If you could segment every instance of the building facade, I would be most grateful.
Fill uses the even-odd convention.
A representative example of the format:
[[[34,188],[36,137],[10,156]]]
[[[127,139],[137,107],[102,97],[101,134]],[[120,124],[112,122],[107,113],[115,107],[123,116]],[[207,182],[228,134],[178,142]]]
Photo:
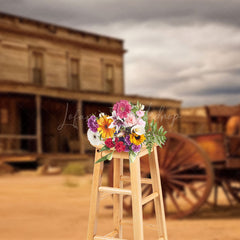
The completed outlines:
[[[0,13],[0,153],[5,161],[27,160],[31,161],[41,157],[51,156],[55,154],[66,154],[70,157],[83,156],[89,148],[86,139],[86,120],[88,115],[102,111],[109,112],[112,105],[117,101],[124,98],[133,102],[140,101],[156,110],[163,106],[172,111],[178,112],[181,102],[176,100],[144,98],[124,95],[124,61],[123,57],[125,52],[122,40],[96,34],[85,32],[2,13]]]

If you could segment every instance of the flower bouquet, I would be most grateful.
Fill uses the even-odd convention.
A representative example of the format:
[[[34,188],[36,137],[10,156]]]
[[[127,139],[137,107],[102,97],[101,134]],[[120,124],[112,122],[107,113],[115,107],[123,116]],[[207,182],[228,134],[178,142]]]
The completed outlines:
[[[114,103],[112,114],[111,116],[105,115],[104,113],[100,113],[98,117],[92,115],[88,120],[88,126],[89,128],[87,134],[89,142],[95,147],[101,146],[100,152],[108,150],[112,151],[111,152],[99,159],[96,163],[107,160],[112,160],[113,154],[114,151],[121,152],[128,152],[130,161],[133,162],[138,155],[143,145],[145,145],[149,153],[150,154],[155,143],[161,147],[165,143],[166,139],[166,132],[162,126],[159,129],[153,119],[149,125],[148,120],[148,112],[144,110],[144,105],[140,104],[139,102],[135,105],[130,102],[126,100],[121,100],[115,104]]]

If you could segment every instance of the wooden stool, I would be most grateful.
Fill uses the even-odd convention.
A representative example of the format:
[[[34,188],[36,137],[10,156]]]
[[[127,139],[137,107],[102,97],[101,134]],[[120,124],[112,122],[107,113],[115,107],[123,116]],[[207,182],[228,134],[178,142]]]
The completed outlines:
[[[140,158],[148,153],[147,149],[143,149],[133,163],[130,163],[130,177],[126,176],[123,176],[123,159],[129,159],[129,154],[124,152],[122,153],[114,152],[113,155],[114,166],[113,173],[113,187],[105,187],[101,186],[102,174],[104,163],[102,162],[95,164],[94,168],[90,206],[87,240],[113,240],[119,239],[124,240],[122,237],[122,225],[124,224],[123,217],[123,195],[132,195],[132,201],[133,229],[134,240],[144,240],[143,227],[143,217],[142,206],[152,200],[154,200],[158,236],[158,240],[167,240],[167,235],[165,217],[162,194],[158,161],[156,145],[154,147],[149,159],[151,178],[147,178],[141,179],[140,166]],[[106,193],[113,194],[113,217],[114,231],[104,236],[100,236],[96,235],[97,223],[97,216],[100,193]],[[152,184],[153,193],[142,199],[142,194],[141,183]],[[96,148],[95,158],[95,162],[103,156],[109,153],[108,151],[100,152]],[[126,181],[131,182],[131,190],[123,189],[123,182]]]

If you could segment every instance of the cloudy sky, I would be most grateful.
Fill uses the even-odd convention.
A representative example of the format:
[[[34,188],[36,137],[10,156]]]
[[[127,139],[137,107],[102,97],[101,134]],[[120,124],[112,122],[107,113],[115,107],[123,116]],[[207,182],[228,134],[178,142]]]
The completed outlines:
[[[140,94],[146,96],[150,96],[179,99],[183,101],[183,106],[197,106],[207,104],[236,104],[240,102],[240,0],[234,0],[103,0],[43,0],[39,1],[25,0],[0,0],[0,11],[58,24],[82,30],[95,32],[120,38],[125,40],[125,48],[129,51],[125,56],[125,82],[127,94]]]

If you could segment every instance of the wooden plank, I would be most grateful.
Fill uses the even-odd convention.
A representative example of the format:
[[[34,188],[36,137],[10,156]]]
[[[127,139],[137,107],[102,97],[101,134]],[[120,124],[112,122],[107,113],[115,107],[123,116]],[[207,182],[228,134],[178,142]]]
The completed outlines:
[[[146,197],[142,200],[142,205],[144,205],[151,201],[157,197],[158,197],[159,193],[158,195],[158,192],[155,192]]]
[[[85,151],[84,142],[83,126],[83,122],[82,107],[82,101],[79,100],[77,104],[77,108],[78,124],[78,135],[79,141],[80,147],[79,145],[80,154],[84,154]]]
[[[13,134],[0,134],[0,139],[37,139],[37,135],[29,135]]]
[[[42,153],[42,124],[41,107],[41,97],[38,95],[37,94],[35,98],[36,102],[36,127],[37,143],[37,153],[40,154]]]
[[[114,229],[117,233],[116,237],[122,238],[122,227],[120,223],[122,219],[123,213],[123,195],[121,194],[117,194],[119,195],[114,194],[113,199],[113,225]],[[119,159],[115,158],[113,160],[113,187],[122,189],[123,187],[123,183],[124,182],[120,181],[120,177],[123,173],[123,159]]]
[[[125,240],[127,239],[118,238],[108,237],[100,236],[96,236],[95,235],[94,240]]]
[[[143,228],[143,221],[142,202],[142,196],[140,167],[140,159],[141,158],[137,157],[134,162],[131,162],[130,165],[131,184],[132,194],[132,205],[133,225],[133,231],[134,239],[138,240],[142,240],[144,239]]]
[[[128,195],[132,195],[132,194],[131,190],[117,188],[107,187],[99,187],[99,192],[105,192],[111,194],[115,194]]]
[[[227,158],[226,163],[226,167],[229,168],[233,169],[240,168],[240,158],[239,157],[237,158]]]
[[[167,233],[165,216],[163,200],[163,196],[162,191],[160,177],[159,168],[157,151],[157,147],[155,145],[153,151],[151,154],[149,160],[150,170],[151,176],[153,183],[152,185],[153,191],[158,193],[158,197],[154,198],[154,202],[156,217],[157,227],[158,231],[158,236],[159,238],[164,237],[164,240],[167,240]]]
[[[87,240],[93,240],[95,235],[96,235],[97,225],[97,216],[99,205],[99,188],[101,184],[102,180],[102,175],[104,163],[102,162],[95,164],[94,165],[93,177],[91,194],[90,203],[89,218],[88,223],[88,227]],[[96,150],[95,155],[95,162],[102,157],[102,154]]]
[[[152,179],[148,178],[141,178],[141,183],[144,184],[152,184]],[[131,182],[131,178],[128,176],[122,176],[120,177],[121,181],[127,182]]]
[[[37,155],[19,155],[21,156],[12,155],[8,156],[4,155],[5,156],[0,155],[0,162],[32,162],[37,160]]]
[[[174,100],[170,99],[154,98],[140,97],[136,98],[136,96],[126,96],[122,94],[107,94],[94,92],[94,93],[89,92],[85,91],[72,91],[65,89],[50,87],[52,88],[42,87],[38,87],[31,84],[17,83],[2,80],[0,81],[1,85],[1,92],[5,92],[7,93],[12,92],[14,93],[33,94],[44,96],[60,98],[66,99],[79,100],[93,102],[97,102],[110,103],[112,104],[124,98],[125,99],[134,103],[138,99],[143,105],[154,107],[158,107],[163,105],[169,108],[180,108],[181,104],[181,101]]]
[[[115,237],[118,233],[118,232],[114,230],[114,231],[111,232],[103,236],[106,237]]]

